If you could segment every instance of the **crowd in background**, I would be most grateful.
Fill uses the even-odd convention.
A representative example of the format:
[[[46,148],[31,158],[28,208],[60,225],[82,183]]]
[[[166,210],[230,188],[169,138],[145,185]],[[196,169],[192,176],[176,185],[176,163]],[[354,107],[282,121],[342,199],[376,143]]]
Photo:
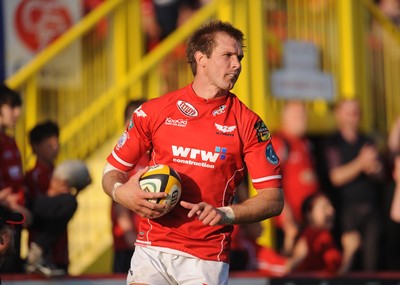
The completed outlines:
[[[273,143],[281,162],[285,197],[285,207],[281,215],[274,219],[276,247],[264,248],[256,243],[260,233],[255,234],[245,226],[237,226],[239,233],[235,245],[234,257],[242,254],[247,257],[235,260],[234,270],[248,269],[265,271],[271,274],[280,276],[293,272],[321,271],[329,274],[340,275],[352,272],[396,271],[400,269],[400,249],[398,241],[400,237],[399,202],[400,185],[399,178],[400,144],[400,118],[396,120],[383,146],[379,146],[371,134],[365,134],[360,129],[362,112],[358,99],[348,99],[335,103],[334,111],[337,129],[331,134],[317,137],[307,136],[307,115],[304,101],[287,101],[282,112],[281,128],[272,136]],[[245,245],[254,244],[251,252]],[[237,260],[244,261],[237,265]]]

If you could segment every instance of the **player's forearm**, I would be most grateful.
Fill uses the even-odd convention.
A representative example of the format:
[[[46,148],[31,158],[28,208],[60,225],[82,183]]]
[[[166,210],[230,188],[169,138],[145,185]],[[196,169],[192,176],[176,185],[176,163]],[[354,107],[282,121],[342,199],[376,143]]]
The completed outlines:
[[[112,198],[112,194],[114,187],[115,183],[125,183],[127,180],[126,174],[117,170],[111,170],[103,174],[102,181],[102,185],[104,192]]]
[[[231,206],[235,215],[234,224],[251,223],[260,221],[279,215],[282,211],[284,203],[283,194],[282,189],[276,188],[269,189],[265,189],[259,190],[258,194],[239,204],[235,204]]]

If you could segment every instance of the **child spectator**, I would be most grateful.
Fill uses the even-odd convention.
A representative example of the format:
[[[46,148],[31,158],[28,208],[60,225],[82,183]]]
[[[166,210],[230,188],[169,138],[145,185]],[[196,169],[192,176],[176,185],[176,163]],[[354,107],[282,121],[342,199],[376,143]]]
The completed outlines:
[[[53,277],[67,274],[66,269],[55,266],[52,260],[52,248],[61,235],[65,234],[68,223],[77,209],[76,195],[91,183],[91,179],[90,174],[84,162],[77,160],[70,160],[62,163],[56,167],[52,175],[49,188],[46,195],[39,196],[33,201],[32,208],[34,219],[32,228],[35,230],[35,234],[32,238],[30,245],[25,268],[28,273],[37,273],[46,277]],[[68,248],[58,250],[68,251]]]
[[[315,193],[305,199],[302,207],[302,211],[304,222],[304,226],[295,244],[292,255],[287,264],[288,271],[295,272],[303,272],[318,271],[330,274],[343,274],[348,272],[353,261],[353,257],[360,244],[360,236],[356,231],[348,232],[342,236],[342,241],[343,253],[335,243],[333,236],[331,232],[333,226],[335,215],[335,211],[329,199],[323,193]]]
[[[50,120],[45,121],[45,122],[37,124],[29,133],[29,140],[33,153],[36,157],[36,162],[34,167],[25,174],[25,183],[27,188],[26,199],[26,204],[28,208],[32,210],[35,200],[40,197],[46,196],[50,185],[51,178],[59,151],[59,129],[58,124]],[[51,262],[59,268],[63,268],[66,272],[69,262],[68,250],[68,234],[66,230],[55,242],[51,250],[52,254]],[[35,226],[29,227],[29,237],[28,244],[33,240],[36,233]]]

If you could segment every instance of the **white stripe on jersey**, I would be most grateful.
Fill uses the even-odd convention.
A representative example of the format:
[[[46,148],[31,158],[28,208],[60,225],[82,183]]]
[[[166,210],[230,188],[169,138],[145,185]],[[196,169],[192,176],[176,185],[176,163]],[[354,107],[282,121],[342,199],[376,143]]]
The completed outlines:
[[[269,176],[256,179],[252,179],[253,184],[254,183],[258,183],[261,182],[268,181],[276,179],[280,179],[283,177],[280,175],[272,175],[274,176]]]
[[[135,165],[130,163],[129,163],[125,161],[118,157],[114,150],[112,151],[112,155],[116,161],[117,161],[121,164],[128,167],[132,167]]]

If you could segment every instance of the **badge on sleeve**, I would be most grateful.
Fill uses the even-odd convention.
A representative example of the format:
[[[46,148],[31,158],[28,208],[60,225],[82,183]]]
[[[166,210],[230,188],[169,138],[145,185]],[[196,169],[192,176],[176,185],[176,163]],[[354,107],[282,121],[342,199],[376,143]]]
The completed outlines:
[[[279,159],[275,152],[273,147],[271,143],[269,143],[266,148],[266,157],[269,163],[274,164],[272,165],[277,165],[279,163]]]
[[[258,141],[259,142],[263,142],[269,140],[271,137],[271,135],[267,127],[263,121],[261,120],[257,122],[256,122],[254,126],[254,128],[255,128]]]
[[[125,143],[129,137],[129,135],[127,131],[125,131],[119,139],[117,145],[117,149],[118,149],[122,148]]]

